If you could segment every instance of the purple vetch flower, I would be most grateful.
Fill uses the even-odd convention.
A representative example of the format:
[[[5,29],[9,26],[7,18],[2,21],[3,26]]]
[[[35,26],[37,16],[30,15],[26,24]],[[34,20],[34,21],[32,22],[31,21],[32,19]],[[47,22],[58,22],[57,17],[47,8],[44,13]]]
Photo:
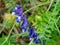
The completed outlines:
[[[26,19],[26,15],[23,15],[23,20],[21,25],[19,26],[21,27],[23,32],[26,32],[28,28],[28,20]]]
[[[17,8],[21,8],[20,7],[17,3],[15,7]]]
[[[17,4],[16,5],[12,12],[12,15],[15,15],[17,10],[20,6]]]
[[[20,7],[17,3],[15,9],[16,10],[16,14],[21,14],[22,16],[23,11],[22,7]]]
[[[16,10],[16,14],[18,15],[22,15],[23,14],[23,10],[24,9],[20,8]]]
[[[18,15],[16,17],[16,22],[21,22],[22,21],[22,17]]]
[[[12,15],[15,15],[16,14],[16,10],[14,9],[13,8]]]
[[[38,38],[38,34],[36,32],[35,28],[32,26],[31,25],[29,32],[29,36],[30,40],[34,38],[34,42],[35,44],[40,43],[40,39]]]
[[[30,33],[29,37],[30,35],[30,41],[32,38],[36,38],[38,36],[37,33],[33,33],[35,32],[31,33]]]
[[[16,5],[16,6],[14,10],[12,11],[12,15],[16,15],[16,22],[21,22],[22,20],[23,9],[17,4]]]
[[[34,41],[35,44],[41,43],[41,40],[37,38],[35,38]]]
[[[22,32],[26,32],[27,30],[27,28],[24,22],[20,25],[20,27],[22,30]]]
[[[38,35],[35,30],[36,29],[31,26],[29,32],[30,41],[32,38],[36,38]]]
[[[14,10],[13,8],[12,15],[16,15],[14,14],[18,15],[22,15],[23,14],[23,10],[17,3],[15,8]]]

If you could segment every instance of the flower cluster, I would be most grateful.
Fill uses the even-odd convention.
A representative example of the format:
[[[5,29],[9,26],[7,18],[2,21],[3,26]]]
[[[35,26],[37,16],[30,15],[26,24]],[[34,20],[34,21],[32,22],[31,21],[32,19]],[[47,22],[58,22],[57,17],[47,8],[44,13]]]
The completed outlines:
[[[15,9],[13,9],[12,14],[12,15],[16,15],[16,22],[19,22],[17,23],[22,22],[20,26],[20,27],[24,33],[25,32],[26,32],[28,28],[28,20],[26,19],[26,15],[23,15],[23,10],[17,3]]]
[[[30,26],[29,28],[28,23],[28,21],[25,14],[24,16],[23,13],[23,9],[18,5],[17,4],[14,10],[13,8],[12,15],[16,15],[16,22],[19,22],[17,23],[22,22],[20,25],[20,29],[21,28],[23,32],[25,32],[29,30],[29,35],[30,41],[33,37],[34,39],[34,43],[36,43],[36,44],[40,42],[40,39],[38,39],[38,35],[33,27],[34,26]]]
[[[38,39],[38,34],[36,32],[34,27],[32,26],[31,25],[29,32],[30,41],[33,37],[34,39],[34,43],[36,43],[36,44],[40,42],[41,42],[39,38]]]

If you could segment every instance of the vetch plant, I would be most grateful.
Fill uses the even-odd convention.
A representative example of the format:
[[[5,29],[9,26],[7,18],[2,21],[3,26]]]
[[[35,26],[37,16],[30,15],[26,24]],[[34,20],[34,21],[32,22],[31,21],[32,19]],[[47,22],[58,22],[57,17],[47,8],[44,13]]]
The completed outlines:
[[[17,44],[22,45],[60,45],[60,40],[59,42],[60,36],[60,19],[59,21],[60,17],[60,2],[59,4],[60,1],[58,0],[14,0],[8,1],[10,0],[5,0],[6,12],[3,16],[2,19],[3,17],[3,19],[0,25],[0,45],[19,45]],[[4,5],[2,4],[1,4],[2,6]],[[0,2],[2,3],[1,0]],[[12,11],[12,15],[11,13]]]
[[[20,26],[20,27],[22,30],[22,32],[29,32],[29,37],[31,41],[34,37],[34,41],[33,42],[37,44],[42,41],[38,38],[38,34],[36,32],[35,28],[32,26],[29,27],[29,24],[25,14],[23,16],[23,11],[22,7],[20,7],[17,3],[16,6],[13,10],[12,13],[12,15],[16,15],[16,21],[17,23],[21,23]]]

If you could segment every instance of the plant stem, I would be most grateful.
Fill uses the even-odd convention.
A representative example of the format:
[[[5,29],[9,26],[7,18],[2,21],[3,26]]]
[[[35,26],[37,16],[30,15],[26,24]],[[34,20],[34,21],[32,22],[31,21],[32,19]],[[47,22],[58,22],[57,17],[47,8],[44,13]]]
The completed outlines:
[[[43,5],[45,5],[51,2],[49,1],[48,1],[44,3],[39,3],[39,4],[33,7],[32,7],[24,12],[23,15],[31,10]]]
[[[54,1],[55,0],[51,0],[50,4],[47,10],[47,13],[49,11]]]
[[[41,45],[45,45],[45,44],[44,40],[41,40]]]
[[[4,40],[1,45],[4,45],[6,43],[10,36],[15,25],[15,22],[9,33],[6,39],[5,38],[5,42]]]
[[[60,18],[60,16],[59,16],[56,21],[55,24],[56,27],[59,34],[60,34],[60,32],[56,23],[57,23]]]
[[[2,29],[0,29],[0,33],[1,35],[2,31],[4,31],[5,26],[4,25],[0,23],[0,27],[1,25]]]
[[[16,34],[10,37],[19,37],[25,34],[29,34],[29,32],[23,32],[25,33]]]
[[[34,39],[32,39],[29,44],[30,45],[32,45]]]
[[[60,32],[58,28],[57,24],[56,24],[60,17],[60,15],[55,23],[56,28],[59,34],[60,34]],[[59,2],[59,0],[57,0],[56,3],[55,7],[53,11],[54,13],[56,11],[57,5]],[[58,10],[58,12],[59,12],[59,11]]]
[[[59,0],[57,0],[56,3],[55,8],[54,6],[53,12],[56,11],[56,7],[59,2]]]

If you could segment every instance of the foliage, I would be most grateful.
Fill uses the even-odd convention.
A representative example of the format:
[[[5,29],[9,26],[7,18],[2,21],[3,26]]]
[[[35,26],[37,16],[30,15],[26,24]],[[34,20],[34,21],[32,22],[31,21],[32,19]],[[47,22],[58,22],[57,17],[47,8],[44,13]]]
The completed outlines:
[[[37,33],[39,34],[38,38],[45,41],[45,45],[60,45],[59,43],[60,41],[59,37],[60,39],[60,1],[59,0],[24,0],[26,1],[23,0],[19,2],[21,2],[21,4],[19,4],[22,8],[23,6],[24,12],[22,13],[27,15],[27,18],[29,23],[29,27],[31,25],[35,28]],[[0,40],[0,45],[15,45],[16,42],[16,45],[22,44],[21,43],[21,39],[23,44],[23,41],[25,45],[32,45],[30,44],[35,45],[43,45],[41,43],[43,42],[36,44],[34,44],[32,40],[32,44],[31,41],[30,42],[29,37],[28,34],[29,36],[29,32],[23,32],[25,33],[22,32],[20,27],[20,23],[17,23],[16,20],[16,16],[11,14],[11,13],[14,8],[16,4],[16,1],[15,3],[16,0],[4,0],[5,2],[6,7],[7,11],[6,9],[7,12],[3,15],[3,22],[0,24],[2,24],[4,28],[6,28],[9,32],[8,31],[8,35],[3,33],[6,33],[4,31],[5,29],[1,32],[2,37],[1,35]],[[26,39],[27,36],[28,38]],[[52,3],[50,2],[52,1]],[[27,40],[29,41],[26,41]]]

